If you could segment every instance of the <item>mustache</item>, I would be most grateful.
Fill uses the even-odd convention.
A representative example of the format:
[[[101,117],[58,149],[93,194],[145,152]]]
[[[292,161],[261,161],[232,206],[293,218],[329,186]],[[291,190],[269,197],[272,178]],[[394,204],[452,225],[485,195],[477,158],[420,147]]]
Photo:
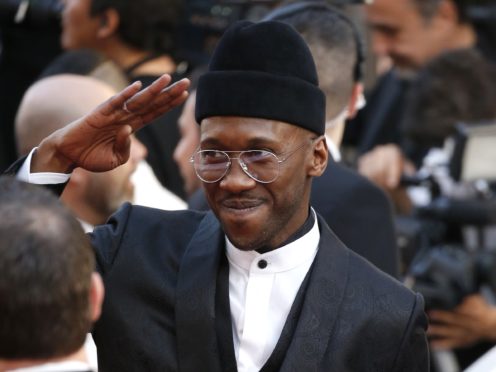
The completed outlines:
[[[258,206],[262,204],[266,201],[265,198],[260,197],[249,193],[244,194],[228,195],[221,197],[217,202],[226,207],[231,208],[241,209],[254,207]]]

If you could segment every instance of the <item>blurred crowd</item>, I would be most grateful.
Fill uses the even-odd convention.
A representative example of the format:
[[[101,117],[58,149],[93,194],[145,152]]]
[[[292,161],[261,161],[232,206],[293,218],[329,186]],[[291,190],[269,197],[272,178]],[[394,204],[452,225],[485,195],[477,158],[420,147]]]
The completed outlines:
[[[191,160],[200,143],[200,127],[195,120],[195,91],[199,77],[205,71],[218,38],[233,21],[243,19],[258,21],[270,19],[288,23],[301,33],[313,55],[319,77],[319,85],[326,96],[326,139],[332,161],[322,176],[314,180],[310,204],[319,212],[342,242],[383,271],[424,295],[429,323],[428,334],[433,370],[440,372],[463,370],[496,344],[496,167],[496,58],[496,0],[383,0],[363,1],[329,0],[321,2],[337,7],[342,14],[329,29],[323,22],[319,32],[309,29],[305,21],[291,12],[277,14],[279,7],[305,1],[86,0],[0,0],[0,172],[21,156],[28,156],[45,137],[84,115],[131,83],[140,80],[145,88],[165,72],[175,81],[187,77],[192,80],[187,101],[132,136],[129,162],[109,172],[94,173],[78,168],[73,173],[60,199],[86,232],[103,223],[125,202],[168,210],[192,209],[209,210],[209,205]],[[36,343],[23,354],[15,351],[23,346],[22,336],[17,340],[0,340],[0,371],[4,360],[59,356],[81,344],[98,316],[103,289],[99,278],[88,272],[66,274],[89,277],[83,294],[90,298],[92,313],[82,320],[70,320],[83,325],[66,349],[36,351]],[[31,187],[0,183],[0,220],[25,217],[9,210],[11,197],[27,196],[25,204],[36,210],[40,204],[57,211],[56,202],[42,192],[38,197]],[[9,246],[7,228],[0,224],[0,309],[4,306],[6,268],[13,264],[3,252]],[[82,232],[73,224],[59,229],[81,242],[76,251],[89,251]],[[15,334],[17,329],[4,326],[15,311],[0,311],[0,339]],[[45,258],[35,256],[42,266],[52,262],[56,269],[69,264],[50,251]],[[71,265],[82,269],[95,264],[90,257],[73,257]],[[85,349],[93,369],[97,367],[90,335]],[[311,19],[318,25],[318,5]],[[40,327],[54,339],[59,335]],[[61,219],[72,223],[63,210]],[[29,264],[24,262],[20,269],[29,271]],[[33,318],[25,326],[36,328]],[[353,66],[351,76],[344,67]],[[17,328],[28,318],[20,318]]]

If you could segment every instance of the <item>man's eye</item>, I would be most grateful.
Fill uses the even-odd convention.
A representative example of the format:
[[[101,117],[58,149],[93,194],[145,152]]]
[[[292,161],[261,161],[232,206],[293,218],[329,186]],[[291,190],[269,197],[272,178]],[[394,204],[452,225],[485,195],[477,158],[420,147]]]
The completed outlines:
[[[268,151],[264,150],[254,150],[244,153],[243,156],[244,160],[251,163],[256,162],[261,162],[270,161],[274,159],[274,154]]]
[[[226,161],[226,155],[221,152],[215,151],[206,151],[202,152],[202,157],[203,161],[208,162],[217,162]]]
[[[397,28],[392,27],[384,25],[379,25],[374,27],[374,31],[381,35],[385,37],[393,37],[397,35],[399,31]]]

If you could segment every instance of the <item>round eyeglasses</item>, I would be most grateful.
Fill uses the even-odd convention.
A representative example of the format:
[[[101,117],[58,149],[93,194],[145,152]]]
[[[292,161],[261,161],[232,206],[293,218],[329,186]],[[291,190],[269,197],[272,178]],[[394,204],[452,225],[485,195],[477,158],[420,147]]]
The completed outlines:
[[[280,165],[298,150],[309,143],[306,142],[289,152],[288,151],[282,159],[270,151],[264,150],[231,151],[211,150],[200,150],[191,156],[190,161],[193,165],[197,176],[200,180],[206,183],[214,183],[220,181],[228,172],[232,164],[232,159],[236,159],[244,173],[254,180],[261,183],[270,183],[276,180],[279,175]],[[230,156],[231,152],[239,155],[236,157]]]

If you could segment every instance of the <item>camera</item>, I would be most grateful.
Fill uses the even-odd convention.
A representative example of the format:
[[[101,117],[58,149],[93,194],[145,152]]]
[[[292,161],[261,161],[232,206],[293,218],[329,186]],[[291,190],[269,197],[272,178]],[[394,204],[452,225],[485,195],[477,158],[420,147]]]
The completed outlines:
[[[427,156],[424,168],[417,176],[405,179],[403,184],[420,186],[427,189],[431,197],[429,202],[417,206],[412,216],[399,222],[401,256],[406,269],[406,284],[423,295],[427,309],[452,309],[462,301],[464,297],[478,292],[482,286],[488,286],[496,294],[496,252],[494,245],[494,234],[496,230],[496,171],[493,166],[496,160],[496,152],[494,145],[496,138],[496,123],[485,123],[477,125],[458,124],[456,132],[447,142],[443,151],[444,156],[435,155],[435,162]]]
[[[496,251],[482,249],[482,244],[472,247],[464,238],[454,239],[449,233],[449,229],[458,230],[468,226],[478,233],[486,227],[495,224],[496,202],[479,200],[460,202],[440,197],[427,207],[422,208],[418,213],[416,218],[421,219],[424,224],[422,229],[423,239],[426,245],[416,254],[409,268],[406,281],[413,290],[421,293],[424,297],[426,309],[451,309],[455,307],[467,296],[478,292],[482,286],[489,286],[496,294]]]

